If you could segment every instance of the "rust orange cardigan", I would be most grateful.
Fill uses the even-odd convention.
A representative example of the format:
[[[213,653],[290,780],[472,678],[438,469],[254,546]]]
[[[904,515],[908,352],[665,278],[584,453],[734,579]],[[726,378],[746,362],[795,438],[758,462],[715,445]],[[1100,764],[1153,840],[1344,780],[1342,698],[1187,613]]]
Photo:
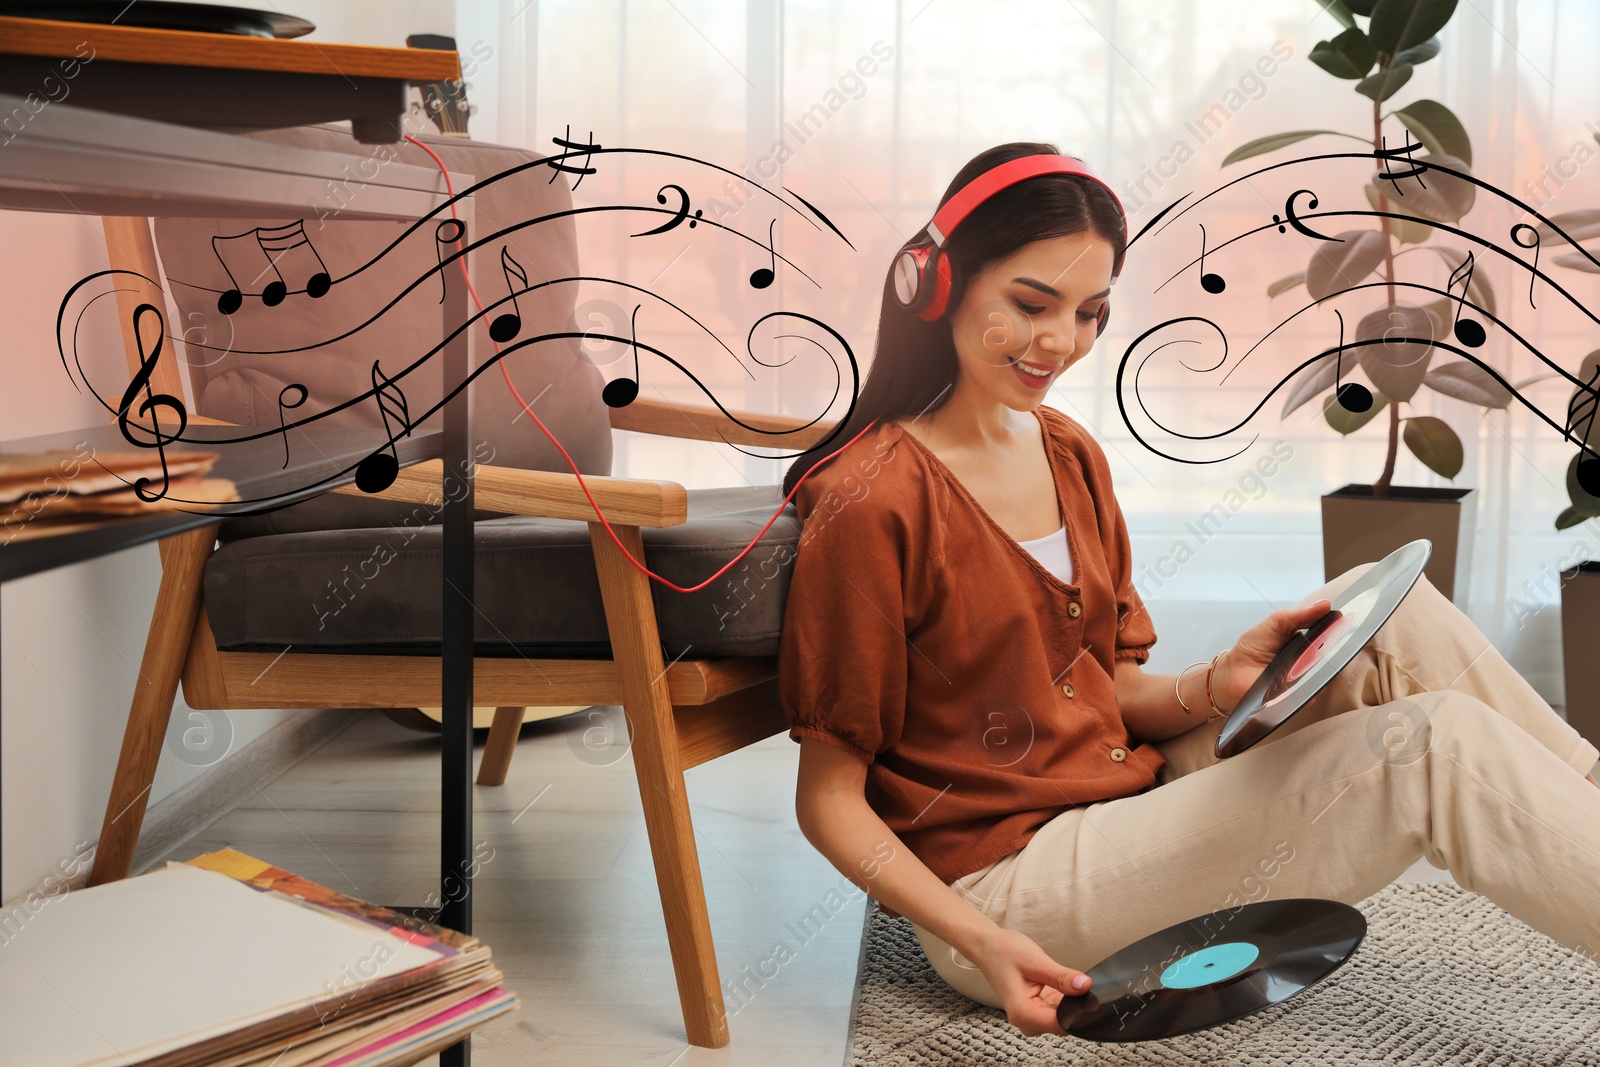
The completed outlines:
[[[779,666],[780,695],[794,741],[812,737],[867,761],[866,797],[873,810],[938,877],[948,883],[1022,848],[1041,825],[1070,806],[1137,793],[1153,787],[1166,759],[1152,744],[1133,742],[1123,721],[1112,681],[1117,658],[1145,662],[1157,635],[1132,581],[1129,539],[1102,449],[1079,423],[1052,407],[1036,407],[1074,566],[1075,584],[1063,584],[1002,529],[930,449],[895,425],[879,425],[807,477],[793,497],[803,527],[786,602]]]

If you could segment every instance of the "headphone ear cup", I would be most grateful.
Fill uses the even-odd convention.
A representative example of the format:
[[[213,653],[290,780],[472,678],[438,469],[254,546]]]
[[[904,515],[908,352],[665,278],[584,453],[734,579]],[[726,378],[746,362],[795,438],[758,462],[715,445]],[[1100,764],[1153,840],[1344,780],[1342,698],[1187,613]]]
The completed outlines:
[[[931,298],[926,306],[918,312],[920,318],[930,322],[937,320],[946,312],[954,283],[953,269],[950,259],[939,250],[935,249],[931,253],[930,260],[924,268],[923,279],[931,290]]]
[[[1103,303],[1097,316],[1096,335],[1098,337],[1103,334],[1107,326],[1109,315],[1109,300]]]

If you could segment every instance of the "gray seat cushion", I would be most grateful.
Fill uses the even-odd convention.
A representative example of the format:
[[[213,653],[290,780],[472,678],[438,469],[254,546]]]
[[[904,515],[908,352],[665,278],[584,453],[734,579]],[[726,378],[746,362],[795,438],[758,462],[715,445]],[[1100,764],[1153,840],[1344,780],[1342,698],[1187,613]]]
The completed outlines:
[[[438,654],[441,638],[441,527],[403,524],[389,527],[317,531],[248,538],[225,543],[208,562],[204,582],[205,604],[220,648],[233,650],[359,652]],[[476,523],[477,654],[603,658],[612,654],[586,522],[526,517],[504,517]],[[725,575],[699,592],[684,594],[650,581],[666,657],[776,655],[800,525],[791,503],[749,553]],[[780,486],[689,490],[689,522],[675,527],[643,530],[648,567],[681,587],[697,584],[728,562],[757,535],[783,497]]]

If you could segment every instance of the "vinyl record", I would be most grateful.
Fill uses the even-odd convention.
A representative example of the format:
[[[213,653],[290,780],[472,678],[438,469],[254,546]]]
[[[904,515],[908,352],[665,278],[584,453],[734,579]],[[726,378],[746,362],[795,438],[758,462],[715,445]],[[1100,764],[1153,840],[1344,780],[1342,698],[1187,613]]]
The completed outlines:
[[[1232,757],[1259,742],[1302,708],[1356,656],[1404,599],[1423,570],[1431,552],[1431,541],[1422,537],[1394,550],[1333,598],[1329,612],[1305,630],[1293,635],[1233,709],[1217,738],[1215,749],[1218,758]]]
[[[0,16],[118,25],[128,27],[219,33],[274,38],[292,38],[306,35],[316,28],[309,20],[277,12],[178,0],[139,0],[138,4],[123,0],[0,0]]]
[[[1349,959],[1365,936],[1367,924],[1360,911],[1344,903],[1312,897],[1250,903],[1182,922],[1133,943],[1085,972],[1093,980],[1088,994],[1062,997],[1056,1019],[1068,1035],[1101,1042],[1128,1042],[1167,1038],[1226,1023],[1285,1001],[1322,980]]]

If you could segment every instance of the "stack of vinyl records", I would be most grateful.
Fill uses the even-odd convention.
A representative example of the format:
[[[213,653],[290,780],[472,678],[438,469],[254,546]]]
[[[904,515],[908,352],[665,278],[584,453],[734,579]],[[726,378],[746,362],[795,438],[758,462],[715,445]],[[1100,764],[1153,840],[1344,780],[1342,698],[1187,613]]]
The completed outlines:
[[[467,1037],[473,1029],[518,1006],[482,941],[332,890],[230,849],[129,879],[64,894],[16,922],[0,955],[0,1056],[4,1062],[46,1067],[396,1067],[418,1061]]]
[[[231,480],[206,476],[218,458],[217,452],[170,450],[163,455],[154,451],[98,452],[86,448],[77,452],[0,453],[0,526],[10,531],[9,540],[25,528],[32,536],[120,516],[133,516],[173,510],[200,511],[239,499],[236,487]],[[140,479],[149,479],[144,497],[135,490]]]

